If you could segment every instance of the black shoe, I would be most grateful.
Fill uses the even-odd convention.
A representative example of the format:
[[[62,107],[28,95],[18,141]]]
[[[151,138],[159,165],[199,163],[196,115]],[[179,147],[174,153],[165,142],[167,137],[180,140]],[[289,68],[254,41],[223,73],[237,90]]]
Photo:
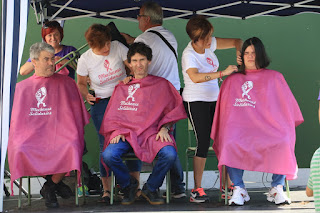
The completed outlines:
[[[61,181],[57,184],[56,183],[57,187],[56,190],[56,194],[64,199],[67,199],[71,197],[72,193],[72,191],[69,186],[64,183]]]
[[[124,197],[121,203],[121,204],[125,205],[129,205],[133,203],[134,203],[137,189],[138,185],[138,181],[133,177],[131,177],[129,186],[126,187],[121,190],[124,194]]]
[[[142,191],[141,193],[144,198],[151,204],[153,205],[157,205],[164,204],[164,202],[163,198],[161,198],[158,191],[157,190],[153,192],[152,192],[147,188],[146,183],[143,187]]]
[[[175,192],[171,192],[171,197],[175,199],[179,199],[186,198],[186,193],[183,191],[173,191]],[[166,192],[164,192],[162,196],[164,198],[166,198]]]
[[[59,206],[56,195],[56,190],[57,186],[56,184],[51,181],[53,180],[48,180],[43,186],[41,190],[40,189],[40,194],[44,197],[45,201],[45,203],[46,207],[51,208],[58,208]]]

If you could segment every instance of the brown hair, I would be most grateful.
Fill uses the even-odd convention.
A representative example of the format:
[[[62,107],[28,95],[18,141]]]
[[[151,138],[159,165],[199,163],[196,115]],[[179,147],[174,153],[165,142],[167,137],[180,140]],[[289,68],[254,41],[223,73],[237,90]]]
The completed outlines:
[[[106,42],[111,41],[111,36],[109,27],[105,26],[101,24],[94,24],[89,27],[89,28],[85,33],[85,37],[91,49],[92,48],[98,48],[100,49],[104,47],[106,43]]]
[[[139,53],[141,55],[146,56],[148,61],[151,61],[152,59],[152,50],[149,46],[142,42],[136,42],[131,45],[130,46],[128,51],[127,56],[128,63],[131,63],[131,58],[137,53]]]
[[[44,41],[46,41],[45,38],[45,36],[51,33],[56,29],[58,30],[60,34],[61,39],[60,43],[61,42],[64,36],[63,31],[63,29],[57,21],[47,21],[49,22],[45,22],[41,30],[41,34]]]
[[[196,42],[200,39],[204,39],[213,32],[213,27],[211,23],[203,16],[199,15],[195,15],[197,16],[193,16],[188,22],[186,26],[186,29],[187,33],[192,41],[195,42]]]

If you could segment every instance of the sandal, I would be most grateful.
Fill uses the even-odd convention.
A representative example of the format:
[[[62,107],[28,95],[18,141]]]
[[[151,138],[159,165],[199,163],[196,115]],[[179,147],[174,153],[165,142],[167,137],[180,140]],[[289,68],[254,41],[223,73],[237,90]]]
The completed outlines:
[[[110,204],[110,194],[111,196],[110,192],[111,191],[105,190],[103,195],[102,195],[98,201],[98,202],[103,203]],[[102,196],[105,194],[108,194],[106,196]]]

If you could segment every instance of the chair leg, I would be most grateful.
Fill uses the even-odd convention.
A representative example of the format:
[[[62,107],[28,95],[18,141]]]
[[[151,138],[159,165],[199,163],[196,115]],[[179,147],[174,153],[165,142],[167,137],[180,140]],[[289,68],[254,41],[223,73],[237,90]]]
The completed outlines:
[[[287,179],[285,179],[286,188],[287,196],[290,200],[290,191],[289,184]]]
[[[81,184],[82,182],[81,186],[82,185],[83,199],[83,204],[87,203],[86,202],[86,198],[85,189],[84,180],[83,173],[82,171],[81,173]],[[83,171],[83,169],[81,170]]]
[[[186,151],[186,162],[185,160],[186,164],[186,184],[185,189],[186,187],[186,193],[188,190],[188,180],[189,174],[188,176],[189,167],[189,163],[188,159],[189,161],[188,155],[188,151]]]
[[[10,195],[10,193],[4,183],[3,188],[4,186],[4,190],[6,197],[9,197]]]
[[[75,185],[75,202],[76,206],[79,206],[79,202],[78,191],[78,174],[76,169],[75,172],[75,180],[76,178]]]
[[[8,176],[6,177],[11,178],[11,175],[9,171],[5,170],[4,171],[5,176]],[[20,187],[20,183],[16,180],[14,180],[13,182],[19,189]],[[24,193],[27,198],[28,194],[28,193],[22,186],[21,190],[22,188],[22,193]]]
[[[219,190],[219,195],[218,202],[221,203],[222,201],[222,188],[220,185]],[[222,182],[223,178],[223,175],[221,175],[220,179],[219,177],[220,181],[220,184],[219,185],[223,184],[223,180]]]
[[[114,182],[115,184],[114,175],[113,171],[111,171],[111,176],[108,178],[111,178],[111,182],[110,195],[110,205],[113,205],[114,199],[114,184],[115,186]]]
[[[22,184],[22,176],[20,179],[19,191],[18,200],[18,207],[20,210],[21,206],[21,198]]]
[[[171,182],[170,175],[170,170],[168,170],[166,177],[166,203],[168,204],[170,203],[171,191],[171,185],[170,180]]]
[[[31,183],[30,176],[28,176],[28,205],[31,206]]]
[[[222,201],[222,193],[221,186],[219,190],[219,195],[218,202],[221,203]],[[219,172],[216,182],[219,178],[220,182],[219,186],[220,185],[222,184],[222,178],[224,177],[220,176],[220,174]]]
[[[222,171],[223,175],[223,179],[225,184],[224,183],[225,187],[225,205],[228,205],[228,183],[227,172],[225,164],[223,167],[223,173]]]

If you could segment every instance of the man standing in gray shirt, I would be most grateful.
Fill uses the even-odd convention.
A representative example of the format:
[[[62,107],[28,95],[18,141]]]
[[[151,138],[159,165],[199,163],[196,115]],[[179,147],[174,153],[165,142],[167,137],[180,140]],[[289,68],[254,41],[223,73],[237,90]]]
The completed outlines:
[[[137,18],[139,22],[139,28],[143,33],[136,38],[124,33],[122,33],[129,45],[135,42],[142,42],[148,45],[152,50],[153,55],[151,64],[148,66],[149,74],[165,78],[180,92],[180,83],[177,59],[177,42],[173,34],[162,26],[163,20],[163,14],[162,7],[155,2],[145,2],[141,7]],[[179,198],[186,197],[183,179],[183,172],[181,164],[178,157],[174,165],[170,171],[172,178],[171,178],[173,198]],[[175,128],[174,130],[174,137],[175,135]]]

